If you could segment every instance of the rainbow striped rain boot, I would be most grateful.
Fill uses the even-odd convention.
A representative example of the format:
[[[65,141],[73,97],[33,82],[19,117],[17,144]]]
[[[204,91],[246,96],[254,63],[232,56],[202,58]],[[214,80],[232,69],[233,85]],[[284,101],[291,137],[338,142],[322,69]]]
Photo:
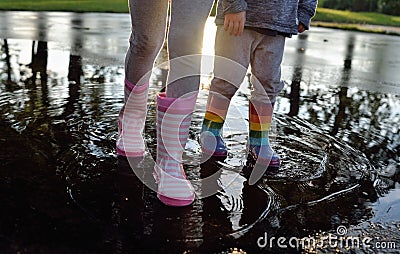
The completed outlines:
[[[202,150],[205,154],[218,157],[227,157],[227,148],[222,138],[222,132],[223,126],[229,106],[230,100],[224,96],[220,94],[214,92],[210,92],[207,103],[205,116],[203,121],[200,139]]]
[[[272,120],[273,110],[274,105],[268,102],[266,103],[253,100],[249,102],[249,146],[248,144],[249,153],[253,158],[256,162],[256,167],[261,166],[265,169],[268,174],[276,174],[279,169],[280,165],[280,159],[278,155],[274,152],[270,145],[269,134],[270,129]]]

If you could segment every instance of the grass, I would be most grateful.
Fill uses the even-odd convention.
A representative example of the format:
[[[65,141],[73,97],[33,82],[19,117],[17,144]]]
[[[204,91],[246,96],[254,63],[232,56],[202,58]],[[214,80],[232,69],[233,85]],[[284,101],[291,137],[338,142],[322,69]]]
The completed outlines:
[[[400,27],[400,16],[392,16],[378,13],[360,12],[356,12],[344,11],[322,8],[318,8],[316,16],[313,19],[313,21],[319,21],[339,23],[346,24],[367,24],[374,25],[395,26]]]
[[[390,31],[379,28],[372,28],[361,26],[358,24],[343,24],[339,23],[323,22],[315,21],[317,22],[313,22],[313,26],[321,27],[338,29],[342,30],[357,31],[371,33],[383,34],[390,35],[400,35],[400,33],[396,31]]]
[[[0,0],[0,10],[7,10],[30,11],[57,11],[80,12],[103,12],[128,13],[128,0]]]

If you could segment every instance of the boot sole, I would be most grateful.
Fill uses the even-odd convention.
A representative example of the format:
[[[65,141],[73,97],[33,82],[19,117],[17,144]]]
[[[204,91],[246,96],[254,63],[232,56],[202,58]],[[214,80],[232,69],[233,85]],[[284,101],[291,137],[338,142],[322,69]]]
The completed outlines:
[[[116,151],[117,155],[123,156],[126,157],[143,157],[145,152],[146,151],[132,152],[126,152],[123,150],[117,147],[116,146]]]
[[[227,154],[229,153],[225,152],[220,152],[210,151],[202,148],[202,152],[205,154],[217,157],[227,157]]]
[[[164,195],[158,193],[157,196],[160,201],[166,205],[171,206],[178,207],[187,206],[192,204],[194,200],[194,196],[188,199],[176,199],[168,197]]]

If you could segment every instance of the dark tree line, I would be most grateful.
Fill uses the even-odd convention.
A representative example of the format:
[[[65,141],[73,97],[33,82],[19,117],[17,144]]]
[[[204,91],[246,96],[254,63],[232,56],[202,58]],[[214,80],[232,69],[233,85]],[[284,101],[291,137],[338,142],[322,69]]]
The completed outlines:
[[[378,12],[391,15],[400,15],[400,0],[320,0],[320,6],[326,8],[355,11],[372,12]]]

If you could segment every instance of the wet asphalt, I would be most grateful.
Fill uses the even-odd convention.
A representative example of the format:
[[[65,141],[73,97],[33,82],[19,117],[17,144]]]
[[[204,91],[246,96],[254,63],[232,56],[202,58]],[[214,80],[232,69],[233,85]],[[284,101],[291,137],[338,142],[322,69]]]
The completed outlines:
[[[96,65],[123,65],[123,61],[128,44],[128,40],[130,29],[130,20],[128,14],[86,13],[42,12],[9,12],[0,12],[0,38],[16,39],[36,41],[43,41],[55,43],[59,49],[67,49],[74,55],[81,55],[83,63],[87,62]],[[386,229],[389,229],[393,237],[398,242],[399,230],[397,225],[384,225],[381,230],[377,230],[372,221],[366,226],[354,227],[352,232],[377,236]],[[389,83],[379,84],[383,86],[378,88],[371,86],[365,85],[366,89],[374,91],[379,89],[388,90],[395,90],[398,94],[398,89],[395,83],[399,74],[395,68],[389,69],[381,72],[384,80],[389,80]],[[311,66],[317,66],[321,62],[329,63],[329,54],[324,56],[320,55],[309,55],[305,62]],[[360,79],[364,74],[357,71],[357,63],[352,67],[356,74],[351,78],[356,79]],[[294,66],[297,59],[286,58],[287,65]],[[334,43],[331,38],[325,42],[317,42],[323,45]],[[164,233],[168,236],[168,230],[163,228],[160,234]],[[229,248],[235,246],[228,243],[224,246],[228,250]],[[292,46],[295,42],[289,42],[289,54]],[[213,225],[205,225],[214,230]],[[355,62],[362,62],[359,57]],[[211,240],[213,234],[208,232],[210,236]],[[29,249],[33,253],[36,249]],[[386,52],[387,56],[392,53]],[[85,231],[81,228],[80,233]],[[58,200],[55,196],[53,200]],[[134,246],[130,250],[134,251]],[[58,195],[55,192],[53,196]],[[212,204],[212,201],[206,204]],[[213,211],[213,207],[209,210]]]
[[[128,14],[88,13],[54,12],[25,12],[3,11],[0,14],[0,38],[6,38],[45,41],[50,41],[59,43],[61,47],[68,47],[72,54],[79,54],[87,61],[115,64],[122,64],[127,47],[130,30],[130,19]],[[112,43],[112,48],[108,47]]]

